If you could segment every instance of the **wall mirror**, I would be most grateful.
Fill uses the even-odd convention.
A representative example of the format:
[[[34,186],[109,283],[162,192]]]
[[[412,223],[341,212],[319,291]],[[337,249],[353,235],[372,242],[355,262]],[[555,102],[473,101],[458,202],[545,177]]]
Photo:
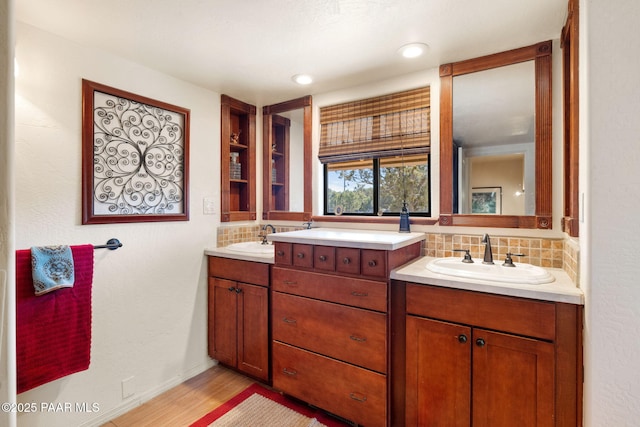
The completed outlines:
[[[312,96],[306,96],[301,98],[263,107],[263,220],[294,220],[307,221],[311,218],[312,202],[311,193],[312,189],[311,180],[311,125]]]
[[[551,191],[551,41],[530,46],[474,59],[442,65],[440,69],[441,86],[440,161],[440,214],[439,221],[441,225],[483,226],[514,228],[552,228]]]

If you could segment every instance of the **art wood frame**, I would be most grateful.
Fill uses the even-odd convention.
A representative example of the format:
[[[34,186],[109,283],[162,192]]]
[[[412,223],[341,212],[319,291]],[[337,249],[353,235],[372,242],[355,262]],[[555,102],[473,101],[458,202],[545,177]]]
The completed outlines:
[[[82,84],[82,224],[94,224],[167,221],[189,221],[189,144],[190,110],[83,79]]]

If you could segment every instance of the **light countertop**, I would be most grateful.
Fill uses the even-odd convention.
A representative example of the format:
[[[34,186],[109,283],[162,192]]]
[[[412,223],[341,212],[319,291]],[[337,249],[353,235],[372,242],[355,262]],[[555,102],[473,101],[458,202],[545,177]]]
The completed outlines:
[[[358,248],[369,249],[390,250],[394,250],[425,240],[426,234],[417,232],[403,233],[389,231],[363,230],[336,229],[328,228],[314,228],[310,229],[300,230],[295,231],[269,234],[266,239],[273,242],[283,242]]]
[[[247,261],[274,264],[274,255],[268,255],[253,253],[248,253],[242,252],[232,251],[223,247],[217,248],[206,248],[204,252],[208,256],[213,256]]]
[[[556,278],[552,283],[532,285],[494,282],[490,281],[456,277],[435,273],[426,268],[427,264],[435,258],[429,257],[422,257],[410,263],[391,272],[391,279],[401,280],[414,283],[431,285],[503,295],[582,305],[584,304],[584,296],[582,290],[576,287],[564,270],[555,268],[545,269]]]

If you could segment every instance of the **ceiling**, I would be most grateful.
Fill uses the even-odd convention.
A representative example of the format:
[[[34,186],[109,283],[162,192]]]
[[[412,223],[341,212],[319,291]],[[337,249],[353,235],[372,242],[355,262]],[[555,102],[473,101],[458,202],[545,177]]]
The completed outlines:
[[[438,66],[442,64],[558,38],[566,16],[567,0],[210,0],[18,0],[15,7],[17,20],[82,44],[113,53],[180,79],[258,105],[267,105],[309,94],[323,93],[368,83]],[[430,46],[425,56],[411,60],[403,59],[397,52],[398,47],[411,42],[423,42]],[[314,76],[314,82],[308,86],[297,86],[290,78],[299,72]]]

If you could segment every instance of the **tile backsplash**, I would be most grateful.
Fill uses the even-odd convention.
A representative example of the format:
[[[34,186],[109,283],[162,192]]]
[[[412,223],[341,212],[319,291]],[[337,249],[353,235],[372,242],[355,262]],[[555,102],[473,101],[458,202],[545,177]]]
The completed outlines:
[[[233,225],[229,226],[220,226],[217,230],[217,247],[223,247],[231,244],[249,241],[260,241],[263,232],[262,225],[252,225],[240,226]],[[295,231],[304,227],[298,227],[288,226],[282,227],[276,226],[276,232]]]
[[[576,240],[568,239],[528,238],[503,236],[491,236],[491,242],[494,259],[504,260],[507,252],[527,254],[524,258],[515,257],[514,262],[524,262],[542,267],[561,268],[565,270],[574,283],[578,284],[578,274],[579,246]],[[463,253],[453,252],[453,249],[469,249],[472,257],[477,258],[482,258],[485,246],[481,243],[482,235],[425,233],[426,237],[423,248],[423,255],[433,257],[440,257],[463,256]],[[225,225],[217,228],[217,247],[223,247],[235,243],[247,241],[259,241],[263,232],[262,225]],[[276,226],[276,232],[292,231],[301,229],[304,227],[286,226]]]
[[[523,257],[514,257],[514,262],[524,262],[543,267],[563,268],[564,239],[527,238],[502,236],[491,236],[491,243],[494,259],[504,259],[507,252],[527,255]],[[453,249],[469,249],[472,257],[477,258],[482,258],[484,253],[485,245],[481,243],[482,235],[434,234],[427,233],[425,249],[425,255],[435,257],[443,257],[462,256],[463,254],[453,251]]]

